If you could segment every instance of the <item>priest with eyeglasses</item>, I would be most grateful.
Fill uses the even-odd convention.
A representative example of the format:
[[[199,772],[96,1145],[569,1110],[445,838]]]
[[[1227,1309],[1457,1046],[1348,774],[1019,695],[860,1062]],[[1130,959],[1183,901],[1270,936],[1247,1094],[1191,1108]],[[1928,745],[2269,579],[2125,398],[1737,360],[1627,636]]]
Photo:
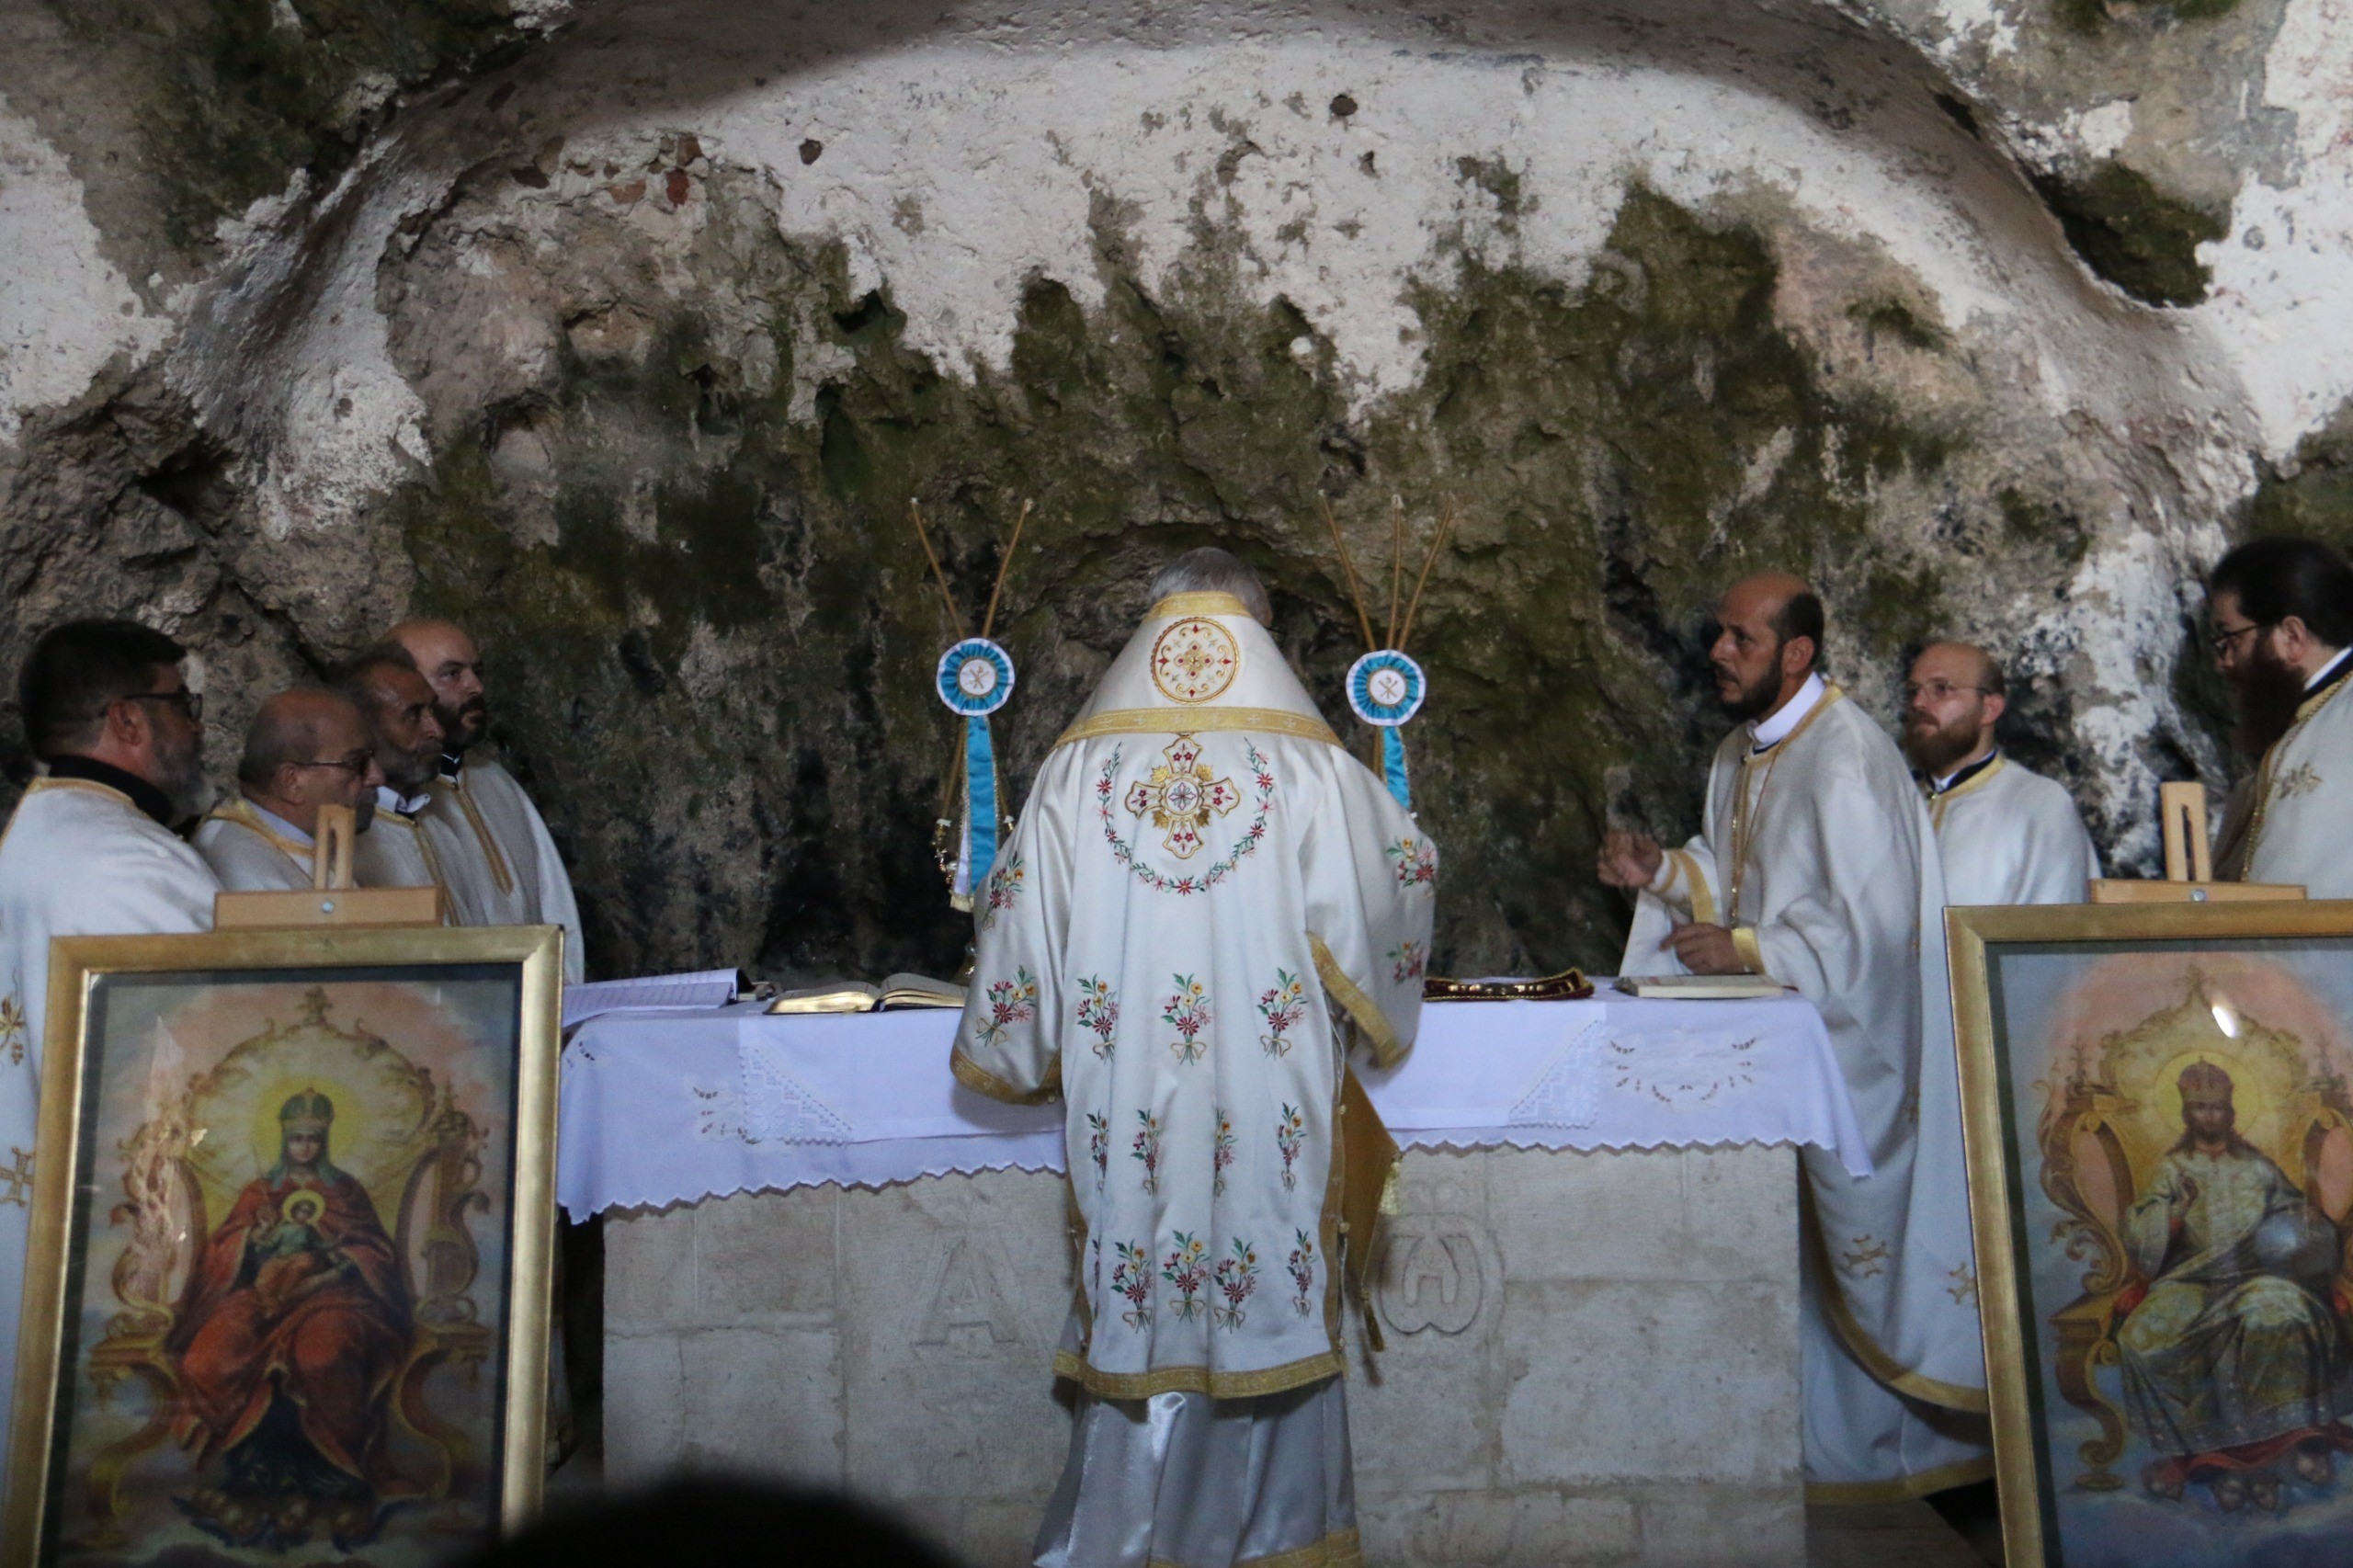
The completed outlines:
[[[37,640],[19,676],[19,701],[27,746],[40,767],[0,838],[0,1389],[13,1386],[37,1129],[51,937],[69,936],[191,933],[210,930],[219,881],[202,858],[173,831],[206,804],[201,696],[188,687],[182,644],[161,631],[127,620],[80,620],[55,627]],[[0,1469],[5,1467],[8,1434],[0,1429]]]
[[[349,699],[332,691],[305,686],[277,694],[264,702],[252,722],[238,771],[239,795],[214,809],[192,838],[225,889],[235,891],[295,891],[312,888],[315,837],[321,809],[333,803],[354,811],[356,826],[364,830],[375,808],[375,790],[382,781],[365,720]]]

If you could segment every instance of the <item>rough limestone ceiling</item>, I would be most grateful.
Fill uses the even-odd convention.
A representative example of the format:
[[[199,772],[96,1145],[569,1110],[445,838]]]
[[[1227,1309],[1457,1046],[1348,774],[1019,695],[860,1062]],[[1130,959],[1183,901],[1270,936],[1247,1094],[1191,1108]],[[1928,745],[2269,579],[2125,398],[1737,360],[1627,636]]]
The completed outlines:
[[[2185,583],[2249,514],[2337,530],[2336,414],[2349,394],[2346,6],[2327,3],[1742,5],[661,6],[504,8],[433,0],[353,15],[222,0],[133,36],[98,6],[0,0],[23,49],[0,71],[0,446],[11,651],[59,613],[126,607],[187,635],[227,689],[224,756],[256,688],[345,650],[410,605],[456,609],[489,631],[506,674],[503,729],[579,867],[599,968],[724,960],[805,969],[951,962],[957,937],[924,860],[948,734],[919,685],[940,636],[898,509],[915,492],[940,516],[969,591],[1024,497],[1039,506],[1007,607],[1025,689],[1006,728],[1022,778],[1138,608],[1137,574],[1173,546],[1228,538],[1268,571],[1304,674],[1329,699],[1354,638],[1316,511],[1328,496],[1364,560],[1388,561],[1391,499],[1464,517],[1416,637],[1439,687],[1412,738],[1425,813],[1450,854],[1446,963],[1482,969],[1609,960],[1618,914],[1588,883],[1593,836],[1613,811],[1685,831],[1711,733],[1691,644],[1714,584],[1761,563],[1811,571],[1833,600],[1836,671],[1884,717],[1905,642],[1949,631],[1996,643],[2020,677],[2021,750],[2079,785],[2115,858],[2145,865],[2155,778],[2228,770],[2185,636]]]

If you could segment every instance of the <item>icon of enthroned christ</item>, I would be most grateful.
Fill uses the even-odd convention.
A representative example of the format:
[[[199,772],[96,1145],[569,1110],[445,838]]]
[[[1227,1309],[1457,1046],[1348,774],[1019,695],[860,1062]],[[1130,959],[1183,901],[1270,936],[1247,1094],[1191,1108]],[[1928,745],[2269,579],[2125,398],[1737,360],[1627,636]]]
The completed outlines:
[[[330,1148],[335,1108],[325,1095],[307,1089],[287,1099],[279,1112],[280,1157],[275,1165],[245,1185],[227,1217],[209,1235],[190,1271],[168,1346],[178,1361],[184,1401],[175,1434],[201,1474],[219,1455],[223,1474],[177,1501],[195,1524],[232,1546],[287,1548],[323,1533],[346,1551],[374,1538],[389,1490],[400,1486],[384,1452],[392,1392],[413,1329],[412,1307],[396,1252],[363,1185],[333,1164]]]
[[[2146,1291],[2120,1295],[2118,1335],[2126,1406],[2141,1436],[2164,1456],[2143,1467],[2143,1486],[2156,1497],[2179,1500],[2189,1483],[2205,1484],[2222,1511],[2279,1508],[2282,1471],[2312,1486],[2331,1485],[2336,1451],[2353,1451],[2353,1430],[2338,1418],[2349,1409],[2348,1304],[2336,1287],[2341,1243],[2338,1230],[2275,1163],[2237,1134],[2231,1076],[2220,1066],[2200,1061],[2179,1074],[2184,1135],[2160,1160],[2126,1216],[2124,1240]]]

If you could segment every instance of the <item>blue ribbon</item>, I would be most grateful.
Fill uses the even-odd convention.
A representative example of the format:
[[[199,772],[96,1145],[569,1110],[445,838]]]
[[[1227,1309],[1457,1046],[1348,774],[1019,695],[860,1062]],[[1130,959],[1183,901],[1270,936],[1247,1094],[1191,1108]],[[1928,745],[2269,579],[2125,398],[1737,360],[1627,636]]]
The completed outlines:
[[[1402,742],[1401,726],[1388,726],[1381,728],[1384,772],[1387,787],[1402,807],[1410,811],[1411,805],[1404,749]]]
[[[969,834],[969,885],[978,895],[995,859],[998,824],[991,737],[987,718],[974,715],[966,720],[967,820]],[[1402,762],[1394,777],[1402,778]]]

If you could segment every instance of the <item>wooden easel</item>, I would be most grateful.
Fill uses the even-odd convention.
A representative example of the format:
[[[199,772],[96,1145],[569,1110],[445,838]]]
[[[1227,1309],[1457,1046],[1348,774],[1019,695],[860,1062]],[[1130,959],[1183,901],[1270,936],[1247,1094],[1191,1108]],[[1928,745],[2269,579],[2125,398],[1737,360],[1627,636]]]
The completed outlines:
[[[2161,785],[2161,811],[2166,876],[2163,881],[2112,879],[2093,880],[2088,885],[2089,903],[2127,903],[2262,902],[2305,899],[2307,891],[2301,885],[2213,881],[2207,823],[2207,794],[2203,783],[2190,782]]]
[[[278,929],[323,926],[405,926],[442,925],[441,890],[432,886],[360,890],[353,884],[352,861],[356,827],[354,812],[347,806],[321,806],[313,844],[312,891],[222,892],[215,895],[215,929]]]

